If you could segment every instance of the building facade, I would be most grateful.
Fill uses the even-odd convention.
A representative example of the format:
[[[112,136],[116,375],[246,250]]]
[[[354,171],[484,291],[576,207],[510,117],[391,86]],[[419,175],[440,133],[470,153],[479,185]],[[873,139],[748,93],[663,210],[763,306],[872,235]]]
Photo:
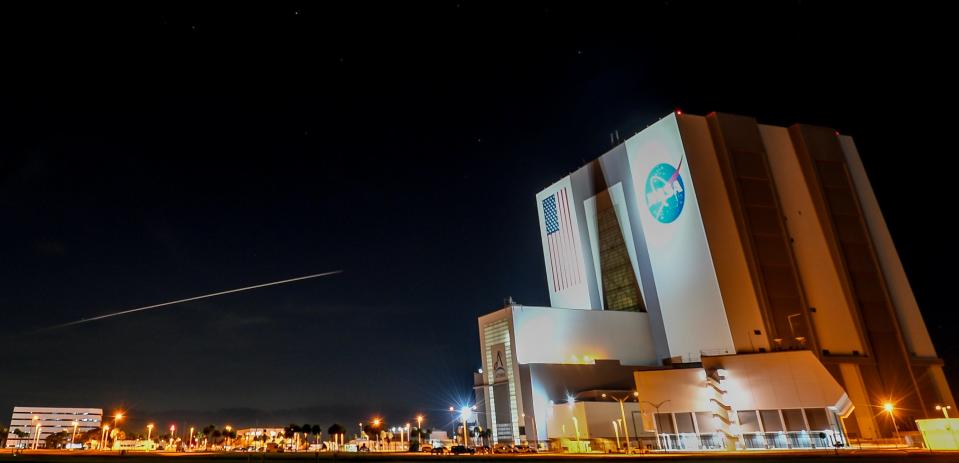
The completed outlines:
[[[876,404],[894,403],[904,423],[935,413],[936,404],[955,404],[943,371],[852,138],[826,128],[799,124],[787,128],[758,124],[753,118],[718,113],[702,116],[675,113],[666,117],[539,193],[536,199],[551,306],[595,310],[636,310],[648,313],[650,331],[636,335],[652,338],[658,359],[697,363],[703,356],[799,349],[811,351],[848,393],[859,412],[845,424],[857,436],[892,436],[892,422],[874,419]]]
[[[684,448],[755,448],[820,446],[853,438],[886,438],[915,429],[915,420],[937,415],[936,406],[957,406],[852,138],[826,128],[799,124],[783,127],[760,124],[753,118],[719,113],[701,116],[676,113],[670,114],[537,194],[536,202],[551,308],[505,308],[479,319],[484,373],[476,376],[477,394],[487,405],[487,422],[507,440],[548,438],[535,424],[563,399],[557,391],[564,384],[572,395],[592,389],[615,388],[598,378],[589,385],[562,375],[531,377],[532,372],[577,365],[595,369],[611,361],[634,372],[633,382],[645,421],[639,434],[652,433],[662,438],[657,445]],[[752,372],[756,368],[770,373],[761,379]],[[883,413],[883,404],[892,404],[895,413]]]
[[[6,443],[6,448],[32,448],[37,436],[37,430],[39,425],[39,439],[37,443],[39,449],[45,447],[45,438],[59,432],[65,432],[72,436],[75,430],[78,436],[92,429],[100,428],[103,414],[102,409],[96,408],[40,407],[18,406],[13,409],[9,428],[9,432]],[[18,430],[28,435],[21,438],[14,433]]]

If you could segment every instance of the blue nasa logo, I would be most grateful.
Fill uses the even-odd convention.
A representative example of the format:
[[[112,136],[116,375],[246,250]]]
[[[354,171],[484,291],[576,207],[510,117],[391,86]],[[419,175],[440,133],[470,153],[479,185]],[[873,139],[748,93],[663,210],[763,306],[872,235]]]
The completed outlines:
[[[647,179],[645,188],[646,202],[651,214],[661,223],[670,223],[676,220],[682,211],[685,200],[685,186],[678,169],[681,163],[676,168],[666,163],[657,164],[650,172]]]

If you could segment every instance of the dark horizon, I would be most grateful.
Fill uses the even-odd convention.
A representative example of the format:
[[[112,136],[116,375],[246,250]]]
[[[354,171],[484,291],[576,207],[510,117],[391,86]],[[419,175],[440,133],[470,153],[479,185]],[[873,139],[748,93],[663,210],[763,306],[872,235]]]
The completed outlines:
[[[952,258],[954,248],[928,232],[939,223],[949,181],[913,179],[912,164],[923,171],[946,150],[947,120],[936,114],[949,97],[948,40],[944,14],[884,6],[811,2],[713,4],[669,1],[639,4],[544,4],[513,6],[463,2],[359,8],[288,4],[265,7],[144,5],[5,8],[8,86],[0,104],[4,133],[0,140],[1,255],[0,342],[7,354],[0,389],[0,417],[15,405],[88,406],[127,410],[133,425],[160,420],[245,427],[264,419],[271,425],[340,423],[352,431],[358,421],[377,414],[398,425],[423,411],[432,427],[448,424],[448,407],[468,400],[479,357],[476,317],[501,307],[507,296],[527,305],[549,305],[533,195],[555,180],[607,151],[614,130],[625,138],[678,108],[689,113],[730,112],[778,125],[806,123],[830,127],[854,137],[948,378],[958,384],[959,343],[950,328],[950,284],[940,262]],[[144,305],[336,269],[343,275],[216,298],[39,333],[36,329]],[[922,34],[888,24],[921,25]]]

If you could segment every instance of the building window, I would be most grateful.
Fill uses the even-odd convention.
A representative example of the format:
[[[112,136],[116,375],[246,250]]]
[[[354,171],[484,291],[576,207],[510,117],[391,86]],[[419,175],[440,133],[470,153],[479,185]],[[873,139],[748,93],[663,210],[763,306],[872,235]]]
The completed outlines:
[[[755,410],[745,410],[737,412],[737,415],[741,430],[744,433],[757,433],[761,431],[758,418]]]
[[[817,408],[813,409],[808,408],[804,409],[809,427],[812,430],[818,431],[821,430],[827,430],[831,429],[827,415],[826,409]]]
[[[785,430],[778,410],[760,410],[759,412],[765,432],[780,432]]]
[[[786,431],[795,432],[808,430],[805,423],[802,410],[800,409],[782,409],[782,414],[785,424]]]
[[[598,244],[604,306],[604,310],[629,311],[646,311],[641,296],[636,278],[617,216],[615,207],[612,203],[607,191],[597,197]]]
[[[712,412],[697,412],[695,413],[697,425],[700,433],[712,433],[717,432],[718,428],[715,422],[715,420]]]
[[[695,433],[692,413],[676,413],[675,417],[677,428],[678,433]]]
[[[655,416],[656,424],[657,428],[660,433],[669,434],[675,433],[675,429],[673,425],[672,417],[672,413],[656,413]]]

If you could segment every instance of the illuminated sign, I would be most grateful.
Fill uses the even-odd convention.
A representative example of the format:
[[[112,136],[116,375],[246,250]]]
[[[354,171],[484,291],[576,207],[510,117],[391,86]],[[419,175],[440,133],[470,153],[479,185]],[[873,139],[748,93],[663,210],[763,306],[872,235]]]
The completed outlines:
[[[493,367],[494,381],[506,380],[507,378],[505,344],[502,343],[492,346]]]
[[[647,178],[645,189],[647,207],[655,219],[662,223],[670,223],[676,220],[682,211],[685,201],[685,186],[679,171],[682,165],[682,159],[678,165],[674,167],[666,163],[660,163],[651,170]]]

